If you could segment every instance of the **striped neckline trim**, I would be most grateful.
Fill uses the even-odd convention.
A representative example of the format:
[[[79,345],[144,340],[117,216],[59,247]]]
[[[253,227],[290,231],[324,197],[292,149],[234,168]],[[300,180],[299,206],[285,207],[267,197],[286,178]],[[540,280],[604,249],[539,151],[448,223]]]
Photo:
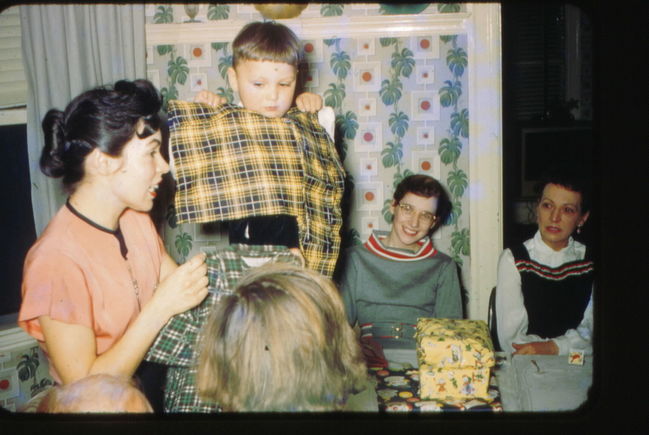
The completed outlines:
[[[594,263],[590,260],[584,260],[567,263],[556,268],[552,268],[530,260],[519,260],[515,262],[518,272],[530,272],[547,279],[556,280],[561,280],[571,276],[577,276],[586,274],[592,272],[594,269]]]
[[[433,246],[432,241],[428,238],[417,243],[421,246],[417,252],[410,253],[403,250],[397,250],[391,249],[383,245],[382,241],[386,236],[378,236],[374,233],[372,233],[364,245],[372,253],[380,257],[392,260],[405,262],[416,261],[426,258],[432,257],[437,254],[437,250]]]

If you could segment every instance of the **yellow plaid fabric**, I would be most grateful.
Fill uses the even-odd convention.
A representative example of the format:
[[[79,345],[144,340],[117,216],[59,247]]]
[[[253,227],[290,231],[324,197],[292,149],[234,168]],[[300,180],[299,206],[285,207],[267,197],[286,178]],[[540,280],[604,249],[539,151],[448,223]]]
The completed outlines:
[[[168,105],[171,151],[174,162],[177,185],[175,204],[178,222],[202,223],[281,214],[296,216],[298,224],[300,244],[308,267],[331,278],[340,248],[340,230],[342,223],[340,204],[344,187],[344,171],[332,141],[319,123],[316,114],[304,113],[293,107],[283,118],[269,118],[237,106],[226,104],[215,108],[202,104],[173,100]]]

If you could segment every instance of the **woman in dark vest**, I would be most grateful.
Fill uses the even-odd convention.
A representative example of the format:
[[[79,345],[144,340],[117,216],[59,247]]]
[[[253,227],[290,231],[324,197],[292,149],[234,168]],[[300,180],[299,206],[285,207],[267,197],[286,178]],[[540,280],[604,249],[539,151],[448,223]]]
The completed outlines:
[[[533,238],[503,251],[499,259],[496,295],[496,307],[499,342],[504,351],[520,354],[567,354],[572,350],[584,351],[587,355],[592,353],[591,339],[593,330],[592,297],[594,266],[586,246],[571,237],[575,230],[578,234],[589,217],[590,201],[588,190],[584,181],[570,175],[554,174],[547,176],[543,183],[536,210],[538,229]]]

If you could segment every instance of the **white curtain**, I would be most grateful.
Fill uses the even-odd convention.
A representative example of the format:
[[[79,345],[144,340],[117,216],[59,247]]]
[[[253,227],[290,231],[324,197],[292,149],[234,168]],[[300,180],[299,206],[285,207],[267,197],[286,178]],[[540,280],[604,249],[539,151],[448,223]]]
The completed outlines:
[[[40,234],[51,218],[65,201],[66,197],[62,189],[60,180],[47,177],[40,171],[39,160],[43,144],[41,121],[48,110],[54,108],[62,110],[76,96],[84,91],[99,85],[111,84],[120,79],[146,78],[146,57],[144,4],[136,5],[20,5],[23,56],[28,85],[27,108],[27,133],[33,208],[36,233]]]

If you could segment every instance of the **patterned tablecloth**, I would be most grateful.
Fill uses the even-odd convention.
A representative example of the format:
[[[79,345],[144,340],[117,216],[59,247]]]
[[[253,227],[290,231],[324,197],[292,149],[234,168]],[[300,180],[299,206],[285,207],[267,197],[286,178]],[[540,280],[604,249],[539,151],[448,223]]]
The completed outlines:
[[[460,400],[449,402],[438,400],[422,400],[418,397],[419,385],[419,368],[406,365],[399,367],[370,368],[370,372],[377,380],[376,388],[377,398],[380,412],[449,412],[458,411],[499,412],[503,410],[496,378],[492,372],[488,392],[489,400],[477,399]],[[504,360],[497,356],[495,370]]]

